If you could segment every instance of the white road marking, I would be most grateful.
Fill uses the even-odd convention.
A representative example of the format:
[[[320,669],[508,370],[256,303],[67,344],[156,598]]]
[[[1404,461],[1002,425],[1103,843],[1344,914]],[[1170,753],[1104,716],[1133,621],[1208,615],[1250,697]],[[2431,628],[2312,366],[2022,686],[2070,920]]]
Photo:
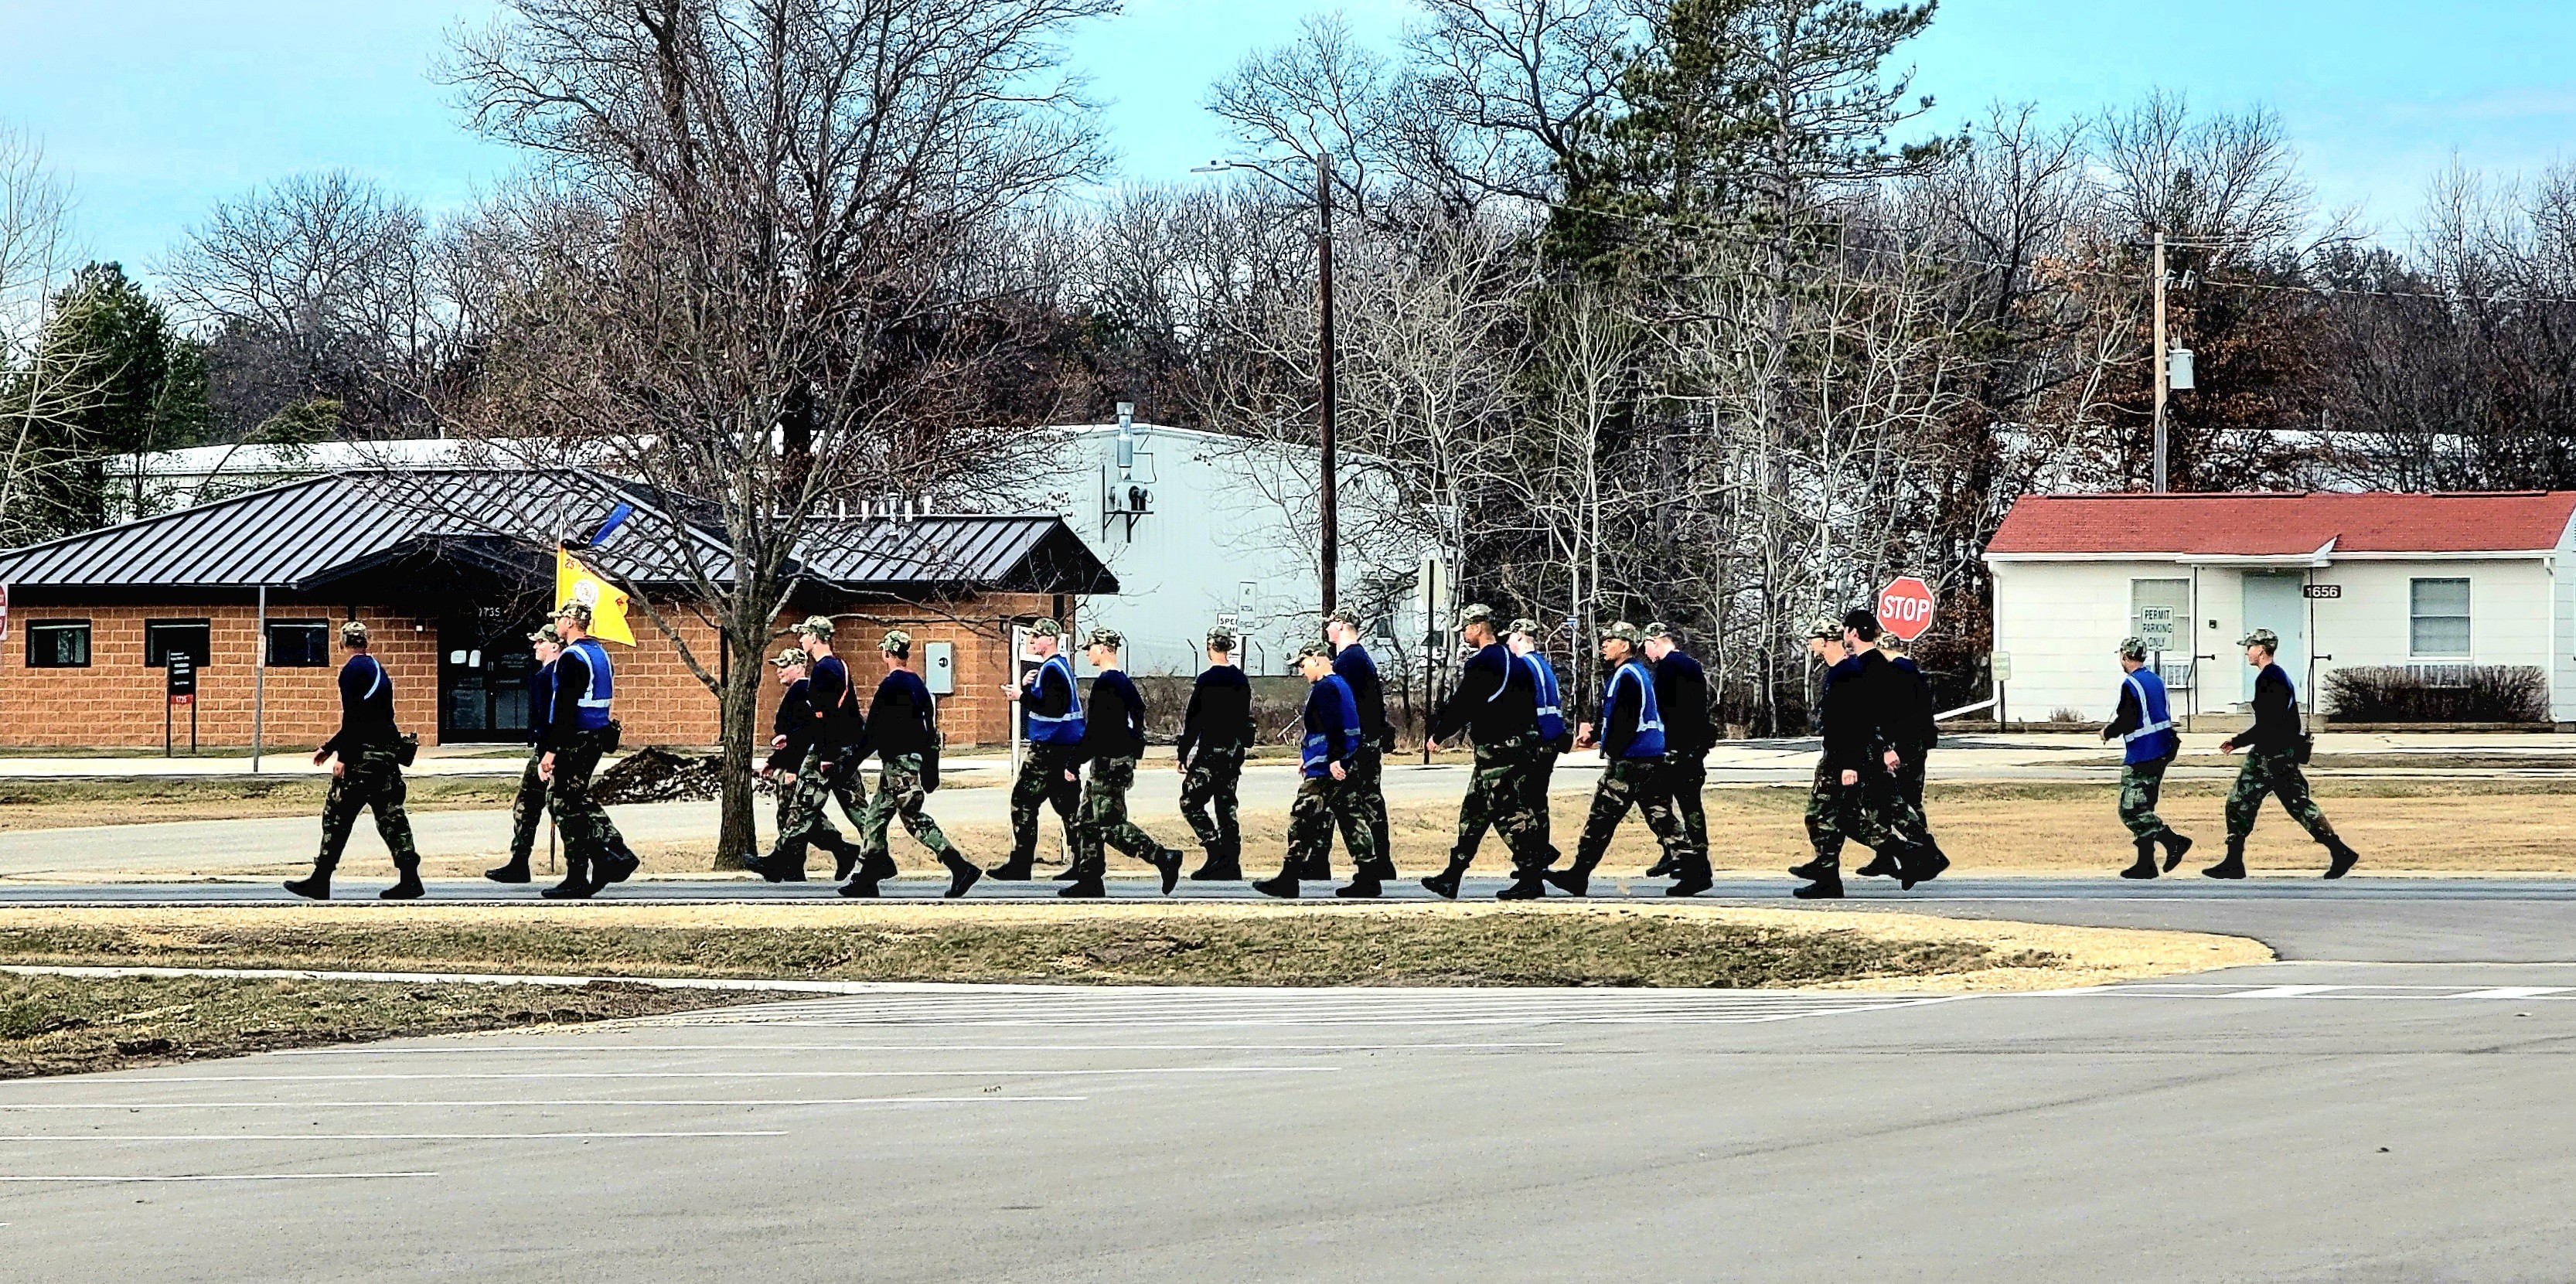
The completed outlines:
[[[1342,1068],[1335,1066],[1212,1066],[1202,1067],[1078,1068],[984,1068],[949,1070],[853,1070],[667,1071],[582,1071],[347,1073],[279,1075],[188,1075],[154,1076],[134,1081],[158,1084],[198,1083],[270,1083],[461,1080],[484,1081],[550,1080],[661,1080],[829,1078],[970,1078],[1016,1076],[1048,1076],[1188,1075],[1334,1073]]]
[[[1968,996],[1795,991],[1652,990],[1311,989],[1307,990],[1194,988],[1042,991],[965,988],[934,991],[881,991],[857,996],[715,1009],[628,1021],[622,1025],[664,1027],[746,1026],[816,1028],[880,1026],[1002,1027],[1270,1027],[1746,1024],[1895,1009],[1957,1001]]]
[[[2290,984],[2259,987],[2227,994],[2221,997],[2237,999],[2268,999],[2304,997],[2333,991],[2342,987],[2331,985],[2301,984]]]
[[[893,1106],[971,1104],[1079,1103],[1091,1100],[1087,1096],[978,1095],[934,1097],[878,1097],[819,1099],[584,1099],[532,1101],[454,1100],[412,1101],[287,1101],[0,1103],[0,1111],[121,1111],[231,1109],[279,1109],[283,1110],[457,1108],[546,1109],[561,1107],[626,1107],[649,1106],[704,1107]]]
[[[352,1172],[338,1173],[226,1174],[113,1176],[101,1175],[16,1175],[0,1176],[0,1183],[74,1183],[97,1184],[234,1182],[332,1180],[363,1180],[440,1177],[438,1172]]]
[[[2341,1002],[2366,1001],[2534,1000],[2544,1002],[2576,1002],[2576,987],[2522,986],[2493,987],[2398,984],[2320,984],[2249,986],[2218,983],[2141,982],[2108,986],[2029,992],[1995,997],[2050,998],[2098,997],[2107,998],[2218,999],[2310,999]]]
[[[791,1135],[784,1130],[736,1131],[492,1133],[336,1133],[254,1134],[215,1133],[150,1135],[0,1135],[0,1144],[29,1143],[207,1142],[211,1141],[470,1141],[541,1140],[684,1139],[778,1137]]]
[[[2569,993],[2571,987],[2505,986],[2463,992],[2444,996],[2450,999],[2518,999],[2558,995]]]

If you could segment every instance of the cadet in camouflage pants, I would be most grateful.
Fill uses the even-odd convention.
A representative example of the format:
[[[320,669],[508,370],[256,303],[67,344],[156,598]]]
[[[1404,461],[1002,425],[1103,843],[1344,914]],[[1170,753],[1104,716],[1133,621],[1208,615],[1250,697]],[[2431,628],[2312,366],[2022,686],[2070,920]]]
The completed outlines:
[[[890,820],[899,816],[906,831],[936,856],[945,860],[958,854],[936,821],[925,812],[926,792],[922,784],[923,754],[904,753],[888,758],[880,755],[879,788],[857,821],[864,862],[872,868],[891,868],[888,834]]]
[[[1240,838],[1238,792],[1245,752],[1242,747],[1212,747],[1203,744],[1195,747],[1183,779],[1179,809],[1203,848],[1213,854],[1221,854],[1240,865]]]
[[[626,856],[627,846],[610,818],[591,793],[592,777],[603,751],[597,733],[581,732],[570,747],[557,752],[546,805],[562,837],[567,854],[588,861],[604,855]]]
[[[1287,869],[1294,870],[1311,861],[1319,864],[1328,860],[1332,831],[1338,823],[1349,858],[1363,871],[1380,856],[1371,830],[1367,791],[1358,788],[1356,779],[1335,780],[1328,776],[1304,778],[1292,803],[1287,840]]]
[[[1597,787],[1578,846],[1573,870],[1586,875],[1599,864],[1619,825],[1632,807],[1641,811],[1667,859],[1688,859],[1688,843],[1667,787],[1662,759],[1623,758],[1610,760]]]
[[[1164,850],[1159,843],[1128,818],[1126,795],[1133,784],[1138,759],[1130,757],[1113,757],[1094,760],[1082,796],[1082,808],[1076,831],[1079,851],[1077,862],[1097,877],[1105,865],[1105,846],[1114,846],[1132,858],[1149,861]]]
[[[315,868],[326,874],[337,867],[360,810],[373,808],[376,829],[391,854],[397,871],[416,871],[420,861],[404,805],[407,793],[395,745],[363,747],[343,756],[344,770],[331,781],[323,813],[321,845]]]
[[[538,824],[545,812],[547,785],[539,773],[542,752],[531,751],[512,808],[513,830],[507,868],[515,868],[523,875],[531,862]],[[525,881],[524,876],[512,881]]]
[[[1819,757],[1804,815],[1805,826],[1819,864],[1837,865],[1846,839],[1834,822],[1836,801],[1841,789],[1838,773],[1829,770],[1824,759]]]
[[[868,794],[856,768],[833,755],[847,753],[815,745],[798,768],[794,782],[782,788],[777,853],[794,852],[796,844],[811,843],[829,850],[836,848],[838,835],[826,818],[827,804],[836,800],[844,816],[855,826],[864,827]],[[833,764],[830,770],[823,767],[827,760]]]
[[[1538,744],[1533,733],[1492,745],[1474,745],[1474,768],[1470,786],[1461,803],[1451,864],[1461,866],[1473,860],[1488,826],[1501,832],[1512,857],[1516,872],[1535,879],[1549,857],[1539,834],[1538,819],[1529,795],[1527,776],[1534,767]]]
[[[1818,842],[1820,862],[1838,861],[1843,839],[1856,841],[1893,862],[1897,851],[1924,845],[1928,840],[1923,820],[1903,796],[1900,785],[1891,775],[1864,771],[1858,784],[1843,786],[1839,772],[1818,775],[1819,796],[1810,798],[1810,817],[1821,799],[1827,823],[1835,833],[1831,859],[1826,855],[1822,841]]]
[[[1022,869],[1034,860],[1039,832],[1039,807],[1043,804],[1053,809],[1062,823],[1069,847],[1079,851],[1077,812],[1082,789],[1078,780],[1066,780],[1066,773],[1077,768],[1076,758],[1069,747],[1028,743],[1009,799],[1014,844],[1007,869]]]
[[[2165,772],[2174,760],[2171,755],[2148,762],[2123,765],[2117,815],[2136,840],[2155,839],[2167,830],[2156,809]],[[2247,810],[2246,830],[2250,833],[2252,808],[2259,805],[2259,794]],[[2231,794],[2230,813],[2232,819],[2235,801]],[[2238,789],[2244,788],[2241,775]],[[2248,769],[2254,764],[2249,758]]]
[[[2311,796],[2293,750],[2249,750],[2226,802],[2227,832],[2231,845],[2240,844],[2251,834],[2262,802],[2267,794],[2278,798],[2284,810],[2316,841],[2331,848],[2339,845],[2336,832]],[[2124,776],[2123,813],[2125,818],[2128,793]]]

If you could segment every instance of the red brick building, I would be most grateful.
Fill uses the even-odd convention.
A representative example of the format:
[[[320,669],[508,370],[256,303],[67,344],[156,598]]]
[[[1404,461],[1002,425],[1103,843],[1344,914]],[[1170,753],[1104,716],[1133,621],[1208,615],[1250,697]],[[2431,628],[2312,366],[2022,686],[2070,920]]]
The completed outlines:
[[[0,745],[157,747],[163,738],[169,655],[182,652],[195,663],[197,733],[206,747],[261,743],[283,752],[320,743],[337,724],[337,623],[364,619],[396,688],[398,720],[428,743],[521,740],[526,732],[530,633],[552,607],[553,549],[562,540],[637,589],[671,627],[632,613],[636,647],[610,646],[627,742],[711,745],[719,738],[717,700],[682,653],[712,674],[740,661],[690,609],[692,575],[723,576],[725,546],[715,533],[667,513],[639,488],[595,473],[496,469],[326,476],[0,554],[0,582],[9,588],[8,639],[0,648]],[[915,636],[914,668],[928,670],[952,744],[1006,741],[1010,628],[1041,615],[1072,616],[1078,596],[1117,591],[1114,577],[1057,516],[837,520],[816,525],[798,551],[803,580],[782,617],[774,651],[794,621],[815,613],[837,617],[856,673],[870,679],[877,633],[900,625]],[[170,720],[184,746],[189,710]]]

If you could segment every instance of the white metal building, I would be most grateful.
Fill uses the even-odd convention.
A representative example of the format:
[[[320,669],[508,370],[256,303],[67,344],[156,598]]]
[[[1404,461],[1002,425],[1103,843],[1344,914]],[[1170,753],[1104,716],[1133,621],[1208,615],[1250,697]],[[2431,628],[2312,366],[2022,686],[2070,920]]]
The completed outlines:
[[[2535,666],[2547,675],[2553,721],[2576,722],[2576,543],[2570,543],[2576,492],[2404,493],[2285,493],[2034,495],[2019,500],[1984,554],[1994,581],[1995,652],[2008,658],[2007,706],[2013,722],[2041,721],[2063,710],[2086,720],[2105,720],[2116,711],[2119,671],[2112,649],[2129,634],[2148,638],[2179,711],[2215,712],[2242,708],[2254,679],[2236,643],[2254,628],[2271,628],[2282,640],[2279,662],[2292,674],[2306,708],[2325,673],[2343,666],[2402,666],[2433,676],[2467,665]]]

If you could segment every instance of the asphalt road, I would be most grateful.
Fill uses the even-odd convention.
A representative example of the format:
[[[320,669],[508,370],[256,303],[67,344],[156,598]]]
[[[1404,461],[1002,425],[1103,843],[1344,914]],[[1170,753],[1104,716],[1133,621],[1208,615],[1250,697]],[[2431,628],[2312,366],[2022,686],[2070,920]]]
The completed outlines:
[[[11,1279],[62,1281],[530,1280],[704,1281],[1707,1280],[2564,1280],[2576,1158],[2562,1110],[2576,1034],[2576,961],[2515,965],[2292,963],[2075,994],[1926,1000],[1886,995],[1624,991],[1194,991],[919,987],[573,1031],[407,1042],[0,1086],[0,1256]],[[2487,902],[2533,937],[2570,919],[2555,900]]]

